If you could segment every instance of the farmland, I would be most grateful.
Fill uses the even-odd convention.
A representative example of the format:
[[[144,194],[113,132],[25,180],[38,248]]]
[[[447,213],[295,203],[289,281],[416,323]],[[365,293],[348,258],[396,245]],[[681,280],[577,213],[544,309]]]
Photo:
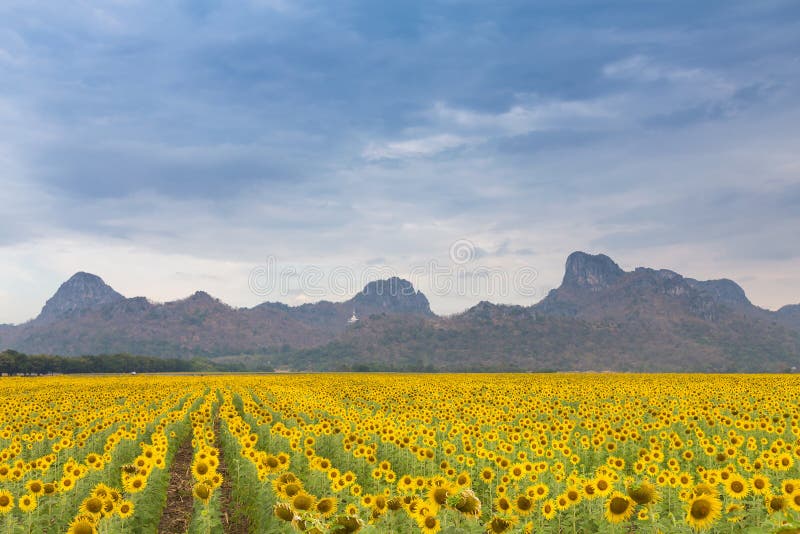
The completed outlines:
[[[393,375],[329,374],[321,375],[257,375],[0,378],[0,532],[86,533],[105,532],[361,532],[765,532],[792,531],[800,512],[800,378],[792,375]]]

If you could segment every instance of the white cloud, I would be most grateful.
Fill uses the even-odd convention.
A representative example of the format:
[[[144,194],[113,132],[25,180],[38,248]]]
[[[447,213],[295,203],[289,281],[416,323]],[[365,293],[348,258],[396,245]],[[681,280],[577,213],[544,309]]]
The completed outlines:
[[[535,100],[531,102],[514,105],[505,112],[494,114],[477,112],[466,109],[455,108],[440,102],[433,107],[432,115],[437,122],[447,126],[466,129],[472,131],[484,132],[487,136],[508,135],[521,135],[536,131],[573,128],[611,119],[616,115],[611,102],[602,100],[569,101],[561,100]]]
[[[603,66],[603,73],[606,77],[611,78],[649,83],[662,81],[679,86],[691,87],[702,93],[719,97],[728,97],[737,91],[738,85],[717,73],[707,69],[695,68],[684,68],[661,63],[645,55],[635,55]]]
[[[535,98],[524,98],[532,101],[519,103],[500,113],[484,113],[462,108],[453,107],[443,102],[437,102],[427,115],[433,126],[413,128],[413,132],[430,130],[429,134],[399,141],[371,142],[362,152],[362,157],[369,161],[426,157],[457,148],[481,144],[493,138],[523,135],[537,131],[590,128],[614,119],[616,115],[613,102],[609,100],[566,101],[560,100],[540,100]]]
[[[362,153],[362,157],[369,161],[373,161],[385,159],[398,159],[431,156],[441,152],[474,144],[478,139],[447,134],[442,134],[408,140],[384,143],[370,143]]]

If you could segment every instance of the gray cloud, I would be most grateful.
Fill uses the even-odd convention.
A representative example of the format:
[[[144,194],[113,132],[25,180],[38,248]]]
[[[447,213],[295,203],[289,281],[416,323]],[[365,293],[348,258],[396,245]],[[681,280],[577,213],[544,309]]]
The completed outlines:
[[[573,249],[593,248],[644,265],[675,257],[676,246],[704,254],[698,261],[721,277],[743,265],[760,273],[796,259],[800,172],[795,154],[799,139],[800,13],[793,2],[618,6],[555,2],[421,2],[386,5],[357,1],[340,3],[221,0],[167,3],[157,9],[143,3],[78,4],[69,10],[48,2],[4,2],[0,10],[0,182],[5,207],[0,216],[0,293],[0,322],[23,320],[41,305],[43,294],[20,282],[27,271],[55,286],[74,269],[117,269],[117,284],[139,277],[130,290],[163,300],[206,282],[234,305],[254,302],[245,285],[247,268],[275,254],[283,261],[327,266],[385,264],[400,272],[432,258],[446,259],[451,242],[466,237],[481,247],[484,264],[510,269],[531,263],[541,275],[542,287],[559,283],[564,257]],[[788,294],[800,301],[800,279],[780,295],[759,278],[765,306]],[[456,311],[474,302],[455,296],[432,302],[438,311]],[[147,262],[166,270],[161,278],[137,267]],[[126,265],[111,266],[103,251],[126,257]],[[530,303],[528,298],[509,296],[509,302]]]

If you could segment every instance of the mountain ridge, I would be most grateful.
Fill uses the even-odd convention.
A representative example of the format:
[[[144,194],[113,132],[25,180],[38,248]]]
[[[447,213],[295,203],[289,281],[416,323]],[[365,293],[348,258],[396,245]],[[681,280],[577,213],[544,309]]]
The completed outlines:
[[[94,275],[79,272],[61,286],[36,319],[16,326],[0,326],[0,349],[71,355],[126,352],[164,357],[234,357],[245,354],[279,363],[287,368],[306,370],[345,370],[364,366],[387,370],[409,369],[476,370],[747,370],[783,370],[800,366],[800,305],[788,305],[775,312],[753,306],[740,286],[728,278],[700,281],[668,270],[641,267],[625,272],[609,256],[576,251],[567,257],[562,284],[537,303],[527,306],[494,304],[484,300],[458,314],[446,317],[434,315],[426,296],[408,281],[397,277],[371,282],[348,300],[340,302],[321,301],[294,306],[268,301],[250,308],[234,308],[201,290],[176,301],[155,304],[143,297],[124,298]],[[362,319],[353,325],[348,319],[355,313]]]
[[[257,353],[280,351],[287,347],[302,348],[323,344],[343,331],[353,313],[368,315],[377,313],[412,314],[434,317],[427,298],[408,281],[399,278],[370,282],[363,290],[344,302],[323,301],[295,306],[266,302],[250,308],[235,308],[201,290],[181,299],[156,304],[143,297],[125,298],[95,275],[79,272],[62,284],[37,317],[20,325],[0,328],[0,346],[30,353],[47,353],[71,356],[89,354],[126,352],[165,357],[209,357],[224,354]]]

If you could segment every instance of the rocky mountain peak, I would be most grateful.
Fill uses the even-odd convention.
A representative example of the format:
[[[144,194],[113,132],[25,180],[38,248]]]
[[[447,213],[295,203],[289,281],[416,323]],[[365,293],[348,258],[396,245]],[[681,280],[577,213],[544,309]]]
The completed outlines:
[[[738,284],[731,280],[727,279],[723,279],[704,281],[698,281],[690,278],[686,278],[687,283],[694,288],[711,295],[715,300],[727,304],[751,306],[751,304],[744,291]]]
[[[411,282],[397,277],[374,281],[367,284],[361,292],[351,299],[350,304],[355,308],[357,313],[377,313],[381,312],[404,313],[420,313],[426,315],[433,315],[429,302],[425,295],[414,288]]]
[[[59,319],[104,305],[122,301],[126,298],[117,292],[96,275],[84,272],[78,272],[60,286],[56,293],[46,303],[37,319],[43,321]]]
[[[603,254],[592,255],[579,251],[570,254],[567,259],[565,272],[562,287],[586,289],[593,291],[599,291],[611,285],[625,273],[610,257]]]

